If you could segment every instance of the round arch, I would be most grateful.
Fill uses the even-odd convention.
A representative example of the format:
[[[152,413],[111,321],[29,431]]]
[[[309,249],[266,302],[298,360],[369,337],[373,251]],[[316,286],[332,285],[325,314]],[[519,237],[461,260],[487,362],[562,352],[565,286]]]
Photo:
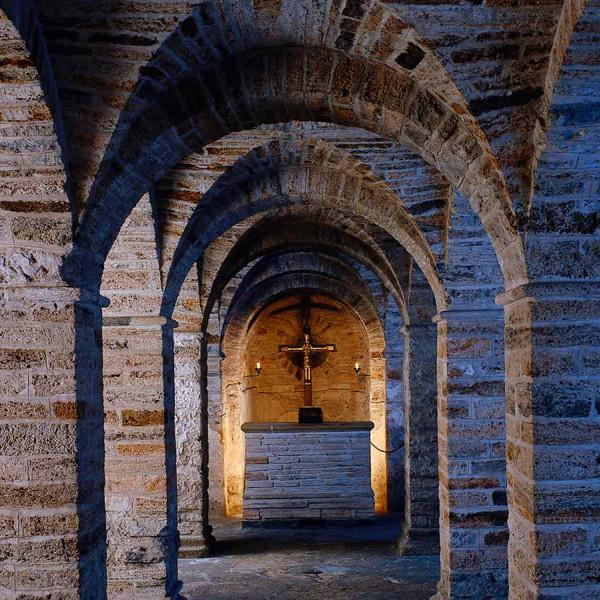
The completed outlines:
[[[348,255],[363,263],[376,274],[384,286],[392,295],[402,313],[404,319],[408,320],[405,300],[401,285],[396,274],[382,252],[347,234],[334,228],[309,221],[303,223],[287,222],[274,219],[258,223],[244,234],[233,247],[224,260],[221,268],[212,280],[211,290],[206,305],[204,320],[205,324],[213,305],[223,288],[233,275],[258,258],[269,254],[285,252],[289,249],[313,249],[317,251],[335,252]]]
[[[241,403],[241,368],[244,337],[258,309],[275,299],[299,291],[309,291],[328,294],[340,300],[354,312],[362,323],[369,340],[372,368],[383,374],[385,370],[384,365],[385,335],[369,290],[349,266],[344,267],[339,259],[327,263],[319,261],[320,272],[296,271],[289,274],[289,261],[283,256],[276,258],[275,262],[262,260],[255,266],[262,279],[237,296],[231,304],[223,330],[221,345],[222,397],[226,405],[223,421],[224,457],[228,456],[230,449],[237,449],[236,457],[243,448],[243,440],[239,428],[239,413],[235,409]],[[243,484],[243,461],[225,460],[225,485],[230,495],[227,507],[228,512],[234,513],[240,509]],[[374,381],[371,386],[370,403],[372,419],[377,426],[372,438],[381,444],[385,444],[385,382]],[[379,457],[373,457],[377,462],[373,467],[378,479],[374,483],[378,493],[378,501],[383,504],[382,496],[385,492],[386,479],[385,462]],[[343,279],[350,275],[350,283]],[[253,276],[249,273],[251,282]]]
[[[323,26],[307,30],[309,39],[293,40],[298,34],[287,19],[280,20],[253,6],[244,6],[242,22],[233,23],[218,10],[219,3],[203,2],[197,13],[165,42],[165,51],[171,41],[182,49],[180,63],[164,62],[161,50],[144,73],[152,74],[141,79],[115,133],[95,183],[66,271],[73,280],[96,287],[105,257],[124,219],[144,192],[187,154],[229,133],[262,124],[294,120],[318,120],[362,127],[403,143],[439,169],[469,199],[493,241],[507,282],[525,281],[521,241],[516,230],[510,198],[498,164],[489,145],[450,78],[432,52],[418,40],[413,30],[388,8],[374,1],[369,10],[359,9],[357,32],[344,31],[335,10],[323,0],[313,4],[305,0],[297,4]],[[189,52],[188,47],[213,36],[221,40],[209,54]],[[233,26],[239,34],[232,39],[222,34]],[[379,45],[381,36],[389,39],[389,44]],[[177,44],[182,34],[188,44]],[[268,47],[263,46],[268,31]]]
[[[412,255],[432,287],[439,307],[445,306],[446,296],[436,272],[435,261],[428,244],[414,220],[398,200],[397,196],[388,186],[372,173],[358,175],[354,169],[348,173],[347,164],[339,160],[319,166],[324,161],[319,146],[311,143],[298,154],[290,166],[279,166],[279,160],[285,160],[284,165],[290,162],[289,156],[277,147],[275,154],[265,147],[256,149],[220,178],[198,205],[183,234],[174,256],[166,287],[174,297],[189,270],[210,242],[240,220],[267,211],[283,211],[292,206],[306,206],[314,210],[341,210],[374,224],[394,238]],[[162,307],[165,314],[169,314],[171,298],[166,300]]]

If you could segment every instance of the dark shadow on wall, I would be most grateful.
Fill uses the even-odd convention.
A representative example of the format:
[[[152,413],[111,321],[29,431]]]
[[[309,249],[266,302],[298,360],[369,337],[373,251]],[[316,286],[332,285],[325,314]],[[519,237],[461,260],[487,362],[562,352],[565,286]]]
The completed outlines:
[[[175,381],[174,358],[175,354],[173,328],[177,324],[173,321],[169,321],[162,327],[163,357],[163,368],[165,431],[165,453],[167,500],[167,522],[160,535],[162,541],[166,572],[165,592],[167,597],[173,599],[182,598],[179,594],[182,584],[178,579],[177,559],[179,546],[179,533],[177,527],[177,483],[176,460],[175,409]]]
[[[102,330],[102,306],[93,302],[80,301],[75,304],[75,346],[76,362],[75,366],[77,415],[76,438],[76,450],[78,494],[77,506],[79,521],[78,535],[80,590],[80,600],[106,600],[107,574],[106,564],[107,552],[106,517],[104,492],[105,482],[105,467],[103,384]]]

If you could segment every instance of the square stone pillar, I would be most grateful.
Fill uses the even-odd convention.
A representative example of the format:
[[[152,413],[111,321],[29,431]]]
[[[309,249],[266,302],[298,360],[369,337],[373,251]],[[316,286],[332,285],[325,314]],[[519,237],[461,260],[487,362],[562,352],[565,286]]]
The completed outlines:
[[[507,508],[505,474],[505,431],[504,422],[503,315],[501,309],[480,309],[445,311],[438,316],[438,423],[439,457],[441,578],[436,598],[442,600],[505,599],[507,595]]]
[[[106,424],[106,500],[108,547],[108,589],[110,599],[147,600],[177,596],[176,558],[177,548],[175,470],[173,332],[176,322],[162,317],[106,317],[104,321],[104,389]]]
[[[2,335],[0,342],[0,525],[0,597],[8,599],[54,597],[92,599],[105,597],[105,515],[104,510],[102,382],[99,335],[101,324],[100,297],[69,287],[10,287],[0,289],[0,315]]]
[[[508,482],[510,515],[509,576],[511,600],[535,599],[590,600],[600,598],[600,285],[596,283],[559,283],[549,282],[523,286],[501,296],[498,301],[506,306],[506,335]]]
[[[405,468],[405,519],[401,536],[398,544],[401,554],[412,555],[438,554],[439,550],[439,522],[437,410],[436,359],[437,328],[434,323],[419,325],[411,325],[403,328],[404,338],[404,362]]]
[[[208,454],[206,428],[207,397],[206,390],[206,344],[205,335],[198,331],[188,330],[176,331],[174,336],[175,348],[175,421],[177,456],[177,504],[178,526],[181,542],[179,553],[179,558],[197,558],[208,555],[209,546],[207,542],[208,524]]]

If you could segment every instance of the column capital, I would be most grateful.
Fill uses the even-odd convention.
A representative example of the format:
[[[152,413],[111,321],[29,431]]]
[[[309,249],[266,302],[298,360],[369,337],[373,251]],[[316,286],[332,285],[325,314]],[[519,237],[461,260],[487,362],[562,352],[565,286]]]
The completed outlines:
[[[485,320],[503,320],[504,317],[502,308],[493,306],[462,306],[441,311],[432,318],[433,323],[437,323],[441,321]]]
[[[570,300],[577,301],[588,300],[592,298],[600,298],[600,281],[581,281],[563,280],[561,281],[535,281],[526,283],[518,286],[499,294],[496,298],[496,303],[503,306],[527,299],[540,300]]]

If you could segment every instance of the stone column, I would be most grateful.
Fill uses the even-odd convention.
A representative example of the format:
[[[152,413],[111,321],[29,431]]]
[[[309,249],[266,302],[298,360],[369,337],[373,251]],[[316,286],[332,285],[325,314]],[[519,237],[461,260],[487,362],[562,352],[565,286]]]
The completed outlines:
[[[600,343],[600,285],[596,283],[575,283],[549,282],[523,286],[501,296],[498,301],[505,305],[506,337],[508,474],[510,518],[509,571],[510,599],[550,598],[590,600],[600,597]]]
[[[441,579],[436,596],[437,600],[505,599],[507,595],[507,507],[505,479],[505,434],[504,419],[503,318],[502,311],[495,308],[468,309],[445,311],[436,317],[438,328],[438,433],[439,455]]]
[[[388,485],[388,509],[392,512],[403,512],[405,500],[404,469],[404,399],[402,366],[404,351],[404,343],[403,336],[399,334],[399,328],[395,328],[394,333],[388,333],[386,322],[386,411],[387,433],[387,445],[389,449],[399,449],[394,452],[386,455],[387,461]]]
[[[439,517],[437,437],[436,349],[437,327],[432,323],[406,326],[401,330],[404,335],[404,399],[405,431],[404,435],[405,447],[405,519],[399,544],[400,554],[415,555],[437,554],[439,550]]]
[[[388,431],[386,397],[386,357],[380,352],[371,352],[368,365],[369,373],[358,376],[363,378],[364,384],[369,393],[370,420],[374,423],[374,428],[371,432],[371,441],[379,448],[384,449],[388,448]],[[375,512],[384,514],[388,509],[388,455],[370,447],[371,463],[371,483],[375,499]]]
[[[207,493],[208,479],[206,448],[206,414],[205,391],[203,384],[206,367],[206,352],[201,351],[206,347],[204,340],[205,334],[189,329],[175,332],[175,419],[177,458],[177,485],[178,525],[181,541],[179,552],[179,558],[195,558],[206,556],[209,550],[205,536],[207,520],[204,514],[207,502],[205,498]]]
[[[162,317],[137,316],[105,317],[103,332],[104,342],[106,437],[106,497],[108,552],[108,586],[110,599],[149,600],[167,597],[174,598],[177,592],[176,562],[177,544],[176,517],[174,409],[173,330],[177,323]]]
[[[100,297],[75,288],[43,286],[13,286],[0,289],[0,317],[2,325],[0,343],[0,503],[2,510],[0,517],[0,596],[6,599],[49,596],[89,599],[105,597],[105,520],[103,492],[103,428],[100,336],[101,320]]]

